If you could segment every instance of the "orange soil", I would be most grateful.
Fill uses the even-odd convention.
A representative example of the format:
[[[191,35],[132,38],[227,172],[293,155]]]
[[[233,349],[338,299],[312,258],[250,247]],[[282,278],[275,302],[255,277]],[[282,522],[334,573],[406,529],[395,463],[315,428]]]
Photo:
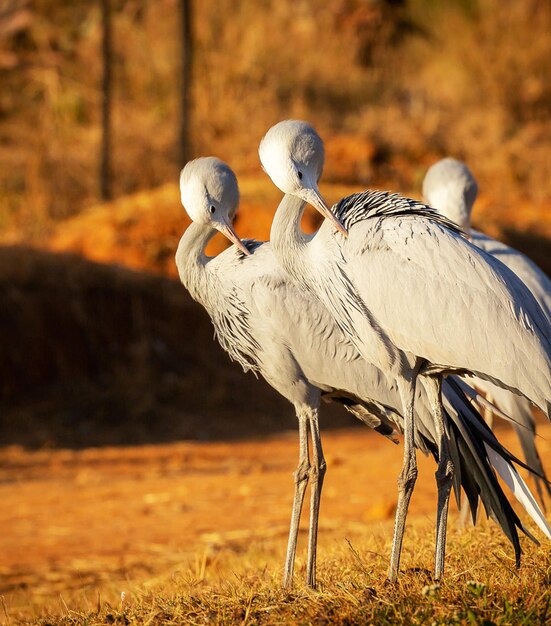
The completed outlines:
[[[227,549],[240,553],[253,540],[273,540],[278,554],[283,562],[292,493],[292,473],[297,460],[297,433],[291,431],[269,439],[236,443],[181,443],[157,446],[28,452],[19,447],[4,448],[0,455],[0,590],[8,609],[37,607],[62,593],[99,592],[105,597],[114,580],[138,583],[188,564],[205,554]],[[401,459],[401,448],[363,429],[324,432],[325,452],[328,464],[322,504],[320,534],[322,556],[328,537],[340,544],[356,530],[370,529],[381,538],[381,551],[388,553],[396,492],[395,482]],[[435,509],[434,462],[420,456],[420,478],[411,505],[411,518],[432,519]],[[540,424],[539,448],[543,459],[548,459],[551,448],[551,425]],[[518,450],[511,429],[501,429],[499,438],[513,450]]]
[[[96,206],[54,227],[50,237],[43,240],[40,244],[52,251],[78,253],[93,261],[121,264],[134,269],[153,271],[176,276],[174,256],[180,237],[189,224],[189,219],[181,205],[177,184],[167,184],[156,189],[121,198],[111,203]],[[478,199],[473,215],[475,225],[488,234],[509,243],[529,255],[545,270],[551,272],[549,256],[549,241],[551,237],[551,204],[512,201],[506,206],[485,195]],[[242,238],[269,239],[271,222],[281,194],[266,178],[243,177],[240,182],[241,202],[235,225],[237,232]],[[367,187],[364,185],[347,185],[322,184],[321,189],[329,203]],[[313,232],[320,222],[320,215],[307,206],[302,226],[306,232]],[[230,244],[218,233],[206,251],[214,256]],[[409,191],[413,197],[419,196],[413,191]],[[12,237],[9,243],[19,240]]]

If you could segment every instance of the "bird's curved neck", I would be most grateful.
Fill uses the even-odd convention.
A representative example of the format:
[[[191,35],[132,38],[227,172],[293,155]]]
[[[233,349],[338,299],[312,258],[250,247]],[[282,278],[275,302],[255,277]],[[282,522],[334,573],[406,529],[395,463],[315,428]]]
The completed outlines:
[[[443,190],[434,203],[435,208],[444,215],[460,226],[468,236],[470,236],[471,224],[471,217],[472,205],[465,197],[463,190],[452,187]]]
[[[275,254],[287,272],[300,282],[304,279],[305,257],[307,253],[307,245],[314,236],[305,234],[301,228],[301,220],[305,207],[305,202],[297,196],[285,194],[279,205],[274,217],[271,228],[270,239]]]
[[[471,208],[462,194],[455,197],[451,196],[445,213],[447,215],[464,230],[467,235],[470,236],[471,224]]]
[[[205,253],[205,249],[208,243],[216,233],[216,230],[209,226],[192,222],[186,230],[180,240],[176,254],[176,263],[180,279],[195,300],[203,302],[208,291],[207,286],[207,282],[209,278],[206,266],[210,259]]]

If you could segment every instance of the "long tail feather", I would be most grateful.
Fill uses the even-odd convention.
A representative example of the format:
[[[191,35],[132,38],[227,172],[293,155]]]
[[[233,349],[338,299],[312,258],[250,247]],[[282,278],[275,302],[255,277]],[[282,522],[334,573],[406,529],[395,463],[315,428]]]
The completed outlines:
[[[523,429],[516,429],[517,433],[527,464],[535,470],[537,474],[543,476],[546,480],[542,480],[538,475],[534,476],[535,484],[539,500],[542,505],[544,512],[546,509],[543,491],[545,490],[548,497],[551,497],[551,486],[548,480],[539,454],[535,444],[534,433]]]
[[[345,409],[369,427],[387,438],[395,444],[399,443],[396,437],[397,432],[390,410],[382,405],[371,400],[366,401],[354,399],[344,394],[344,392],[336,391],[338,392],[329,392],[322,394],[322,399],[327,403],[332,402],[343,405]]]
[[[476,504],[479,496],[488,516],[498,523],[514,547],[516,564],[520,564],[521,549],[517,529],[524,531],[523,525],[511,506],[502,490],[489,463],[484,449],[469,431],[460,416],[455,416],[450,423],[450,438],[455,435],[461,456],[461,466],[465,477],[462,482],[462,486],[466,493],[471,506],[474,524],[476,517]]]
[[[522,505],[530,516],[546,536],[551,540],[551,529],[548,524],[543,513],[525,482],[512,464],[502,457],[492,448],[484,443],[490,461],[503,480],[511,490],[513,494]]]
[[[463,392],[480,406],[488,409],[495,415],[512,423],[520,442],[526,463],[533,471],[536,490],[541,504],[545,510],[544,490],[551,498],[551,486],[548,480],[536,446],[535,440],[536,436],[535,422],[532,412],[530,403],[526,398],[496,387],[492,394],[492,403],[482,396],[474,389],[467,384],[464,380],[454,377],[455,382],[460,386]]]
[[[489,410],[496,416],[509,422],[515,426],[521,428],[527,428],[527,426],[499,409],[495,404],[491,402],[476,390],[458,377],[453,377],[454,382],[460,387],[462,392],[481,407]]]
[[[462,413],[465,418],[481,440],[482,440],[494,449],[500,455],[512,462],[527,470],[544,481],[548,482],[545,476],[539,473],[535,468],[531,467],[510,452],[500,444],[493,432],[484,421],[473,405],[467,402]],[[457,384],[457,379],[449,376],[446,380],[446,388],[452,391],[455,398],[464,398],[461,385]]]
[[[461,471],[461,485],[470,503],[474,523],[479,497],[487,514],[498,523],[514,547],[516,564],[520,565],[521,549],[518,534],[519,529],[532,538],[526,531],[517,515],[511,506],[498,481],[477,431],[472,427],[472,422],[483,420],[459,388],[450,387],[446,381],[444,388],[445,409],[449,419],[448,423],[451,446],[457,446]]]

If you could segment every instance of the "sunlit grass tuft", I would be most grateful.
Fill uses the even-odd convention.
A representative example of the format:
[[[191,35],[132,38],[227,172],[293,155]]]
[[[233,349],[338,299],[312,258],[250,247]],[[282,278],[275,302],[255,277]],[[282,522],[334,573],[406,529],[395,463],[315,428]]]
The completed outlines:
[[[499,535],[493,525],[462,531],[451,529],[446,577],[440,584],[434,582],[429,571],[433,547],[432,528],[428,521],[415,521],[408,529],[407,549],[399,582],[392,585],[386,582],[388,543],[379,535],[359,534],[349,541],[335,541],[320,553],[318,590],[312,591],[304,585],[304,563],[299,558],[293,590],[286,592],[281,589],[280,546],[271,541],[252,543],[243,550],[224,550],[199,554],[194,562],[140,586],[133,586],[130,580],[124,590],[114,590],[110,600],[89,601],[87,609],[72,607],[69,601],[60,601],[58,611],[32,619],[22,619],[19,623],[96,625],[103,624],[334,624],[338,625],[373,623],[384,625],[407,624],[544,624],[551,616],[549,589],[551,578],[548,547],[524,543],[525,553],[521,570],[514,569],[511,547]]]

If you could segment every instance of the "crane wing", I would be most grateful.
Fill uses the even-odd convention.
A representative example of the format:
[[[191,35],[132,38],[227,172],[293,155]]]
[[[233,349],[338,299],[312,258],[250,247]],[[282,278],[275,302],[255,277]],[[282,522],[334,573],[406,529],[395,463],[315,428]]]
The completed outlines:
[[[534,262],[521,252],[474,229],[472,232],[472,242],[478,247],[499,260],[513,271],[524,283],[530,290],[536,299],[551,323],[551,280]]]
[[[549,324],[530,292],[514,274],[500,263],[465,240],[447,220],[418,203],[380,192],[365,192],[344,200],[333,209],[349,229],[348,240],[331,233],[330,242],[333,248],[326,257],[339,266],[338,271],[345,273],[368,311],[397,347],[422,357],[445,370],[466,370],[523,393],[545,411],[550,413],[551,379],[551,343],[548,336]],[[348,207],[344,214],[341,204]]]

